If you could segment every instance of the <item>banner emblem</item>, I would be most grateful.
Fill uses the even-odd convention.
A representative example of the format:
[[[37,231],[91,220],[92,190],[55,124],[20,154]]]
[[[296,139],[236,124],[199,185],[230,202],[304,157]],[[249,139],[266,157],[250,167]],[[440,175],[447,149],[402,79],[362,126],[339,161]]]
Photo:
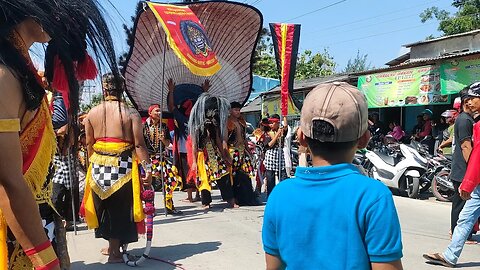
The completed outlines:
[[[203,26],[197,17],[188,6],[180,6],[164,4],[159,4],[148,2],[149,6],[162,26],[166,34],[168,43],[182,63],[194,74],[200,76],[212,76],[221,69],[220,65]]]

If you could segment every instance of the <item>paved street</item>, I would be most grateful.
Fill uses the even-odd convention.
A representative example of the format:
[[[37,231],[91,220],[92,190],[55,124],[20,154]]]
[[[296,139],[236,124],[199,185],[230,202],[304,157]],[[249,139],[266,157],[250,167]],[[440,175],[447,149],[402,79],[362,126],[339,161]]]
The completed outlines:
[[[175,195],[175,205],[184,212],[183,216],[168,216],[160,215],[156,217],[153,245],[150,255],[156,258],[172,261],[179,264],[186,270],[230,269],[228,270],[264,269],[264,258],[261,242],[261,227],[264,207],[243,207],[239,209],[224,209],[227,205],[219,201],[219,191],[214,191],[214,207],[209,213],[204,213],[200,208],[200,203],[188,204],[179,201],[187,195],[178,191]],[[443,269],[442,267],[427,265],[421,256],[423,252],[442,251],[449,242],[449,218],[450,204],[438,202],[431,198],[427,200],[415,200],[398,197],[394,197],[401,221],[404,247],[404,256],[403,261],[404,269],[426,270],[431,269]],[[109,265],[105,264],[107,258],[99,253],[100,249],[106,245],[106,241],[95,239],[92,231],[81,230],[76,237],[70,232],[68,236],[73,269],[131,269],[124,265]],[[459,266],[466,269],[480,269],[480,245],[466,247],[462,255]],[[149,260],[142,265],[141,269],[156,269],[165,270],[180,269],[159,261]],[[140,243],[128,248],[138,255],[142,253],[145,241],[141,238]],[[160,196],[157,192],[157,205],[161,204]]]

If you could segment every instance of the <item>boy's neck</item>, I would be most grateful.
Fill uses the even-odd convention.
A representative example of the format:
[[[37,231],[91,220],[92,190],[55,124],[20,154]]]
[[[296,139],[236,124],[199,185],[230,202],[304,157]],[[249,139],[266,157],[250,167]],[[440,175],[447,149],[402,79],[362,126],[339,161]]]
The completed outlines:
[[[312,154],[312,166],[315,167],[321,167],[328,166],[345,163],[351,163],[353,160],[354,155],[355,151],[354,150],[351,154],[347,154],[344,156],[334,157],[327,159],[324,158],[319,156],[313,156]]]

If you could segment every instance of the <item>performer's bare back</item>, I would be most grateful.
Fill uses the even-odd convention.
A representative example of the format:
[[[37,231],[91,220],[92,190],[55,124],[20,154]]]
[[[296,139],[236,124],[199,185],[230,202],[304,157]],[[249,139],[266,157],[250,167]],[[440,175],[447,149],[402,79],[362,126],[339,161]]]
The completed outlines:
[[[117,101],[105,101],[90,110],[87,118],[92,127],[95,140],[107,137],[121,139],[125,141],[133,142],[134,140],[132,124],[132,118],[140,118],[139,112],[129,107],[124,104]]]

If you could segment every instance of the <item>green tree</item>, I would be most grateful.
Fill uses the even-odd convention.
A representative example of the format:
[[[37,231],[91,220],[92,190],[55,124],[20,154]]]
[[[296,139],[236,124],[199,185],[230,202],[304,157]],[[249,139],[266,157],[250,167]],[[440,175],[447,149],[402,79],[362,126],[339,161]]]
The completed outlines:
[[[306,50],[299,55],[297,62],[297,67],[296,71],[295,78],[300,80],[318,77],[333,75],[335,71],[336,64],[325,48],[325,50],[321,53],[313,54],[311,50]]]
[[[124,74],[127,63],[127,59],[130,49],[133,45],[135,37],[134,36],[133,29],[133,25],[136,19],[136,16],[140,13],[143,8],[144,3],[142,2],[138,2],[136,7],[135,14],[135,15],[130,17],[132,23],[131,25],[123,24],[123,28],[127,37],[126,40],[128,47],[128,51],[123,53],[119,58],[119,67],[121,72]]]
[[[372,69],[371,64],[367,59],[369,54],[365,54],[361,55],[359,50],[357,50],[357,52],[356,57],[352,59],[352,58],[348,60],[346,67],[344,68],[342,72],[345,73],[352,73],[364,71]]]
[[[421,21],[424,22],[433,19],[439,20],[439,25],[438,30],[442,32],[445,35],[451,35],[475,30],[480,28],[480,0],[454,0],[452,4],[457,10],[454,14],[451,13],[445,10],[442,10],[437,7],[432,7],[425,10],[420,14]]]
[[[256,49],[255,48],[253,59],[253,73],[262,76],[272,78],[280,78],[278,73],[274,55],[274,51],[272,41],[271,34],[268,28],[262,28]]]
[[[297,63],[297,67],[295,77],[297,79],[305,79],[323,76],[326,76],[334,74],[334,70],[336,65],[332,58],[325,49],[324,52],[313,54],[311,50],[306,50],[298,56]],[[279,79],[279,75],[274,54],[274,50],[270,31],[266,28],[263,28],[253,57],[253,73],[261,76]]]
[[[95,95],[91,96],[90,102],[87,104],[81,104],[81,111],[83,112],[87,112],[92,108],[98,105],[102,102],[102,94],[98,93],[99,94],[93,94]]]

